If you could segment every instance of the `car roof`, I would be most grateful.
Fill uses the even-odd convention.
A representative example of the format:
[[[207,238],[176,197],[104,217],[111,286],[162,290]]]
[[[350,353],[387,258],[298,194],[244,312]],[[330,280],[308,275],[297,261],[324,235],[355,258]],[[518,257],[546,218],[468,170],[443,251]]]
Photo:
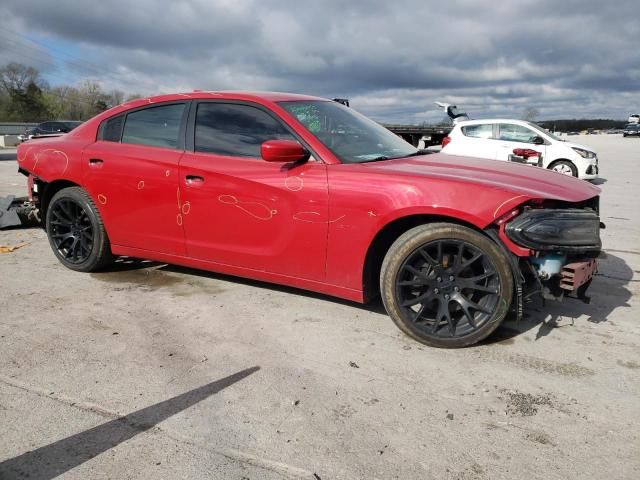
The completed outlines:
[[[332,101],[324,98],[293,93],[262,91],[215,91],[195,90],[190,92],[166,94],[131,100],[111,108],[99,114],[72,130],[69,136],[73,138],[95,138],[95,134],[98,124],[107,118],[117,115],[122,114],[131,110],[162,103],[206,99],[232,100],[250,102],[265,105],[276,102],[291,101]]]
[[[461,126],[468,125],[476,124],[495,123],[512,123],[526,125],[530,123],[530,122],[523,120],[503,118],[492,118],[488,119],[482,119],[466,120],[460,121],[455,125],[463,125]]]
[[[188,99],[227,99],[251,101],[256,101],[264,100],[272,102],[289,101],[326,101],[329,99],[312,96],[293,93],[262,91],[213,91],[195,90],[191,92],[187,92],[154,96],[141,99],[134,100],[134,102],[145,101],[149,103],[163,102]]]

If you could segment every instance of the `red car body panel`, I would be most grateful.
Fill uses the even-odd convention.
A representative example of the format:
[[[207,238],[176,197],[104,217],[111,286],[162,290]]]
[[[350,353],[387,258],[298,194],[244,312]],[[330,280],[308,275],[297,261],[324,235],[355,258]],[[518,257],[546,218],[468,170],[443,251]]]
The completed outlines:
[[[82,186],[90,194],[103,219],[114,254],[141,257],[299,287],[363,302],[363,271],[368,250],[379,232],[392,222],[413,215],[429,215],[453,219],[484,229],[515,207],[533,199],[546,199],[577,202],[599,195],[600,190],[589,183],[538,168],[504,162],[440,155],[432,155],[359,164],[343,164],[276,101],[323,100],[313,97],[278,93],[194,92],[133,101],[104,112],[61,137],[24,143],[18,149],[19,167],[46,183],[63,180]],[[278,116],[305,141],[314,154],[307,162],[285,169],[282,164],[243,158],[95,140],[100,121],[126,110],[159,103],[199,99],[243,101],[262,106]],[[523,249],[507,244],[516,255],[524,255]]]
[[[92,197],[100,211],[112,244],[128,246],[153,251],[160,251],[176,255],[185,255],[184,234],[181,227],[176,225],[176,217],[178,210],[179,162],[185,152],[169,149],[149,146],[124,144],[99,141],[86,146],[82,154],[83,185]]]
[[[180,163],[181,179],[191,174],[207,181],[184,182],[181,188],[182,215],[188,256],[193,258],[317,281],[325,281],[325,262],[328,221],[328,199],[327,166],[317,161],[310,161],[291,169],[283,169],[282,163],[272,163],[255,159],[187,152]]]

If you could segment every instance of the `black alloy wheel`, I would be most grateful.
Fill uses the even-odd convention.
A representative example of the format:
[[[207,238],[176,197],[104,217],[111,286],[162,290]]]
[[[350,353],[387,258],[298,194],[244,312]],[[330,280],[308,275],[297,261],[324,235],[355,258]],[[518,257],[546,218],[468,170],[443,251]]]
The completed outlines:
[[[100,214],[90,196],[81,187],[69,187],[58,191],[50,201],[46,214],[46,229],[53,252],[63,265],[74,270],[86,272],[96,271],[108,264],[112,259],[109,242]]]
[[[412,317],[415,324],[427,330],[433,336],[453,337],[467,334],[478,328],[488,321],[498,302],[500,285],[497,273],[490,259],[476,247],[462,240],[434,240],[419,248],[405,259],[396,281],[396,295],[406,315]]]
[[[49,235],[59,255],[63,257],[67,262],[74,264],[80,264],[86,261],[89,257],[93,248],[94,238],[94,232],[92,224],[87,213],[81,205],[69,198],[61,198],[50,207],[51,212],[50,229]]]
[[[506,316],[513,291],[513,280],[505,255],[493,241],[480,233],[466,227],[450,224],[432,224],[414,228],[399,238],[390,249],[384,262],[381,280],[381,290],[385,307],[398,326],[411,336],[428,345],[443,347],[457,347],[473,344],[488,336]]]

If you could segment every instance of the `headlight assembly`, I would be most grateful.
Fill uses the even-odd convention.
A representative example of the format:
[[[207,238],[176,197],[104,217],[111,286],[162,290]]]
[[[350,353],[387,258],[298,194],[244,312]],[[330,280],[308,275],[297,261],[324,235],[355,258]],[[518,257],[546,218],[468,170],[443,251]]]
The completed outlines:
[[[505,231],[508,237],[517,244],[535,250],[576,252],[597,251],[601,249],[600,230],[600,219],[595,211],[582,209],[532,209],[526,211],[507,224]]]
[[[590,151],[579,148],[573,147],[571,148],[582,157],[585,158],[595,158],[596,156],[595,152]]]

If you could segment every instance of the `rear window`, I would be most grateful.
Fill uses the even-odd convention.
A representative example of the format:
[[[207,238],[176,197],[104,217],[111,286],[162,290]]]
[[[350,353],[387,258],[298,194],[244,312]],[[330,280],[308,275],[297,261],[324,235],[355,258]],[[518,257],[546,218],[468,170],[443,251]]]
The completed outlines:
[[[179,140],[180,129],[182,118],[185,108],[185,104],[173,104],[147,108],[143,110],[135,111],[127,115],[122,136],[122,143],[135,144],[162,147],[177,148]]]
[[[124,124],[124,115],[119,115],[103,121],[100,125],[98,135],[98,140],[108,141],[113,142],[119,142],[121,137],[123,122]]]
[[[468,137],[488,139],[493,138],[493,124],[480,124],[476,125],[463,126],[462,129],[463,134]]]

